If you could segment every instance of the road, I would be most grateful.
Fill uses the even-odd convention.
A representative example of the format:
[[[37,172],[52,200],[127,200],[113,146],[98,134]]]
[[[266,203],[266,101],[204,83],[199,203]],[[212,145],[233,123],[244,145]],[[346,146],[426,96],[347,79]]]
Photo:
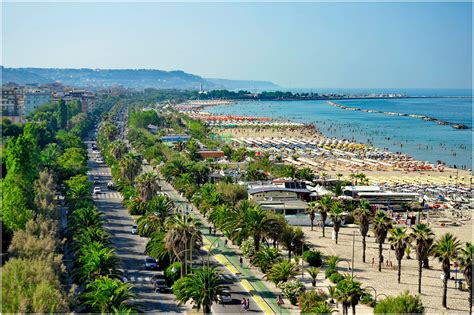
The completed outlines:
[[[89,150],[88,173],[91,179],[95,176],[99,177],[100,185],[93,185],[101,187],[102,193],[94,196],[94,201],[98,209],[104,214],[105,226],[111,234],[113,243],[117,254],[121,261],[122,267],[124,274],[134,286],[133,291],[136,295],[136,300],[139,305],[141,310],[147,313],[159,312],[178,313],[184,312],[185,308],[177,306],[172,293],[155,293],[149,279],[157,272],[144,269],[144,260],[146,256],[144,252],[147,240],[137,235],[132,235],[130,231],[131,227],[134,222],[132,217],[128,213],[121,203],[122,198],[118,192],[107,189],[106,183],[111,180],[111,176],[110,169],[104,165],[100,165],[94,162]]]
[[[111,180],[110,169],[104,164],[97,164],[94,160],[91,150],[89,150],[88,173],[92,181],[96,175],[101,183],[93,187],[100,186],[102,193],[93,196],[97,208],[104,213],[105,226],[111,234],[113,243],[117,254],[121,261],[124,274],[134,286],[133,292],[137,295],[136,299],[144,312],[149,313],[156,312],[181,313],[186,310],[186,306],[178,306],[172,293],[155,293],[149,279],[158,272],[144,269],[146,238],[131,234],[130,230],[134,222],[133,218],[129,215],[127,210],[121,204],[122,199],[119,192],[107,189],[106,183]],[[250,295],[242,286],[239,279],[233,275],[223,266],[218,263],[212,256],[208,257],[207,252],[201,250],[197,264],[207,263],[207,260],[221,272],[223,280],[230,290],[233,302],[225,304],[213,304],[212,312],[216,314],[231,313],[244,313],[240,303],[243,297],[250,299],[250,313],[261,313],[260,308]],[[169,195],[173,196],[174,192],[170,188]]]

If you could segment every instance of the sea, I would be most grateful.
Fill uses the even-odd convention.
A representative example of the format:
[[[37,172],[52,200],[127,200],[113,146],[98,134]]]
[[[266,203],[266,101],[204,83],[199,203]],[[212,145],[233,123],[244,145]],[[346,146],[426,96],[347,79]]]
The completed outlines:
[[[290,101],[241,101],[231,105],[208,107],[205,111],[218,114],[235,115],[243,115],[288,120],[305,123],[313,123],[319,131],[327,137],[350,140],[368,144],[380,148],[386,148],[393,152],[401,152],[414,157],[415,159],[435,163],[439,160],[458,168],[472,169],[472,97],[465,97],[471,92],[442,92],[424,91],[423,96],[464,96],[456,97],[381,99],[353,99],[335,100],[334,102],[351,107],[401,113],[422,115],[468,126],[468,130],[455,129],[447,125],[440,125],[434,122],[403,116],[392,116],[379,113],[370,113],[358,111],[351,111],[331,106],[324,100]]]

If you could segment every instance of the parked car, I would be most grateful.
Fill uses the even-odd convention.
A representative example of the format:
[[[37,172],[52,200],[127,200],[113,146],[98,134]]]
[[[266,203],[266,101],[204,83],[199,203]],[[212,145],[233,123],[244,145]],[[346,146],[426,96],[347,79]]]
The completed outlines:
[[[221,294],[217,295],[218,303],[222,304],[226,303],[230,303],[232,302],[232,298],[231,294],[229,290],[224,289]]]
[[[154,258],[150,257],[147,257],[145,260],[145,269],[149,269],[152,270],[157,269],[157,262]]]
[[[133,224],[131,230],[131,234],[137,234],[138,232],[138,226],[135,224]]]
[[[94,184],[98,184],[101,182],[99,180],[101,179],[97,176],[94,176],[93,178],[93,182]]]
[[[101,188],[99,187],[94,187],[93,192],[93,194],[100,194],[101,192]]]
[[[167,292],[169,289],[165,279],[161,278],[157,278],[159,279],[155,279],[155,281],[153,281],[154,289],[155,293],[156,291],[161,292]]]

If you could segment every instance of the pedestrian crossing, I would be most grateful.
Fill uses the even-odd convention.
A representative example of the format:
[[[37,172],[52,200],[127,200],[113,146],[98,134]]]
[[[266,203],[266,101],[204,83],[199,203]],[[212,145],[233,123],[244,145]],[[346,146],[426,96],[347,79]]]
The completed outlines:
[[[109,172],[99,172],[95,170],[89,170],[87,173],[87,175],[92,176],[111,176],[111,173]]]
[[[128,276],[123,280],[127,279],[126,280],[125,282],[138,283],[149,283],[151,281],[151,277],[142,277]]]
[[[122,199],[122,195],[118,192],[101,192],[103,193],[93,195],[93,199],[99,200],[102,199]]]

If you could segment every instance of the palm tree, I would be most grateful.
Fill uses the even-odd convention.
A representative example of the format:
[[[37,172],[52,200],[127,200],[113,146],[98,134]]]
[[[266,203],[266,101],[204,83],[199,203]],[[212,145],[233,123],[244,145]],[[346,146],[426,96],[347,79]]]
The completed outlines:
[[[466,282],[469,289],[469,304],[470,314],[472,314],[472,298],[473,294],[472,287],[472,276],[473,264],[472,260],[473,256],[473,244],[470,242],[466,242],[465,247],[460,249],[460,252],[457,258],[459,265],[460,270],[463,272],[464,278]]]
[[[75,253],[78,253],[82,247],[92,243],[97,242],[107,246],[111,244],[111,235],[101,227],[97,226],[92,226],[90,227],[86,227],[82,229],[73,235],[72,239],[73,243],[72,247]]]
[[[318,208],[317,208],[320,215],[320,218],[322,222],[322,229],[323,237],[325,237],[325,223],[327,219],[328,212],[329,212],[332,206],[333,201],[331,196],[323,196],[318,202]]]
[[[159,180],[158,175],[152,172],[147,172],[142,174],[138,177],[135,180],[137,190],[143,200],[146,201],[150,200],[154,196],[155,196],[160,189]]]
[[[126,143],[120,140],[116,140],[112,142],[111,141],[109,148],[110,153],[116,160],[120,160],[128,151],[128,149]]]
[[[316,283],[317,277],[320,271],[320,268],[314,267],[312,267],[306,270],[307,272],[310,276],[312,280],[312,286],[315,287],[316,285]]]
[[[154,214],[155,213],[151,213],[140,217],[137,221],[138,231],[138,235],[142,236],[143,237],[148,237],[152,235],[154,233],[159,231],[163,229],[163,226],[161,222],[160,217]]]
[[[81,208],[77,209],[69,214],[68,222],[67,224],[68,234],[72,235],[85,228],[90,227],[102,227],[104,220],[101,212],[99,212],[93,207],[88,207],[86,208]]]
[[[120,275],[118,269],[120,265],[117,257],[113,249],[109,248],[98,242],[93,242],[81,248],[78,254],[77,261],[78,268],[74,272],[75,279],[80,282],[84,282],[102,276],[112,276],[116,277]]]
[[[418,274],[418,293],[421,293],[422,266],[423,261],[428,254],[428,246],[432,240],[434,235],[429,227],[425,224],[421,223],[414,226],[410,235],[411,240],[415,242],[415,245],[418,263],[419,270]]]
[[[264,273],[266,273],[269,268],[270,267],[276,263],[280,262],[282,260],[281,255],[278,249],[276,248],[271,248],[267,246],[263,246],[259,251],[257,251],[253,257],[252,264],[260,268],[260,270]]]
[[[142,168],[142,164],[140,158],[135,154],[131,153],[127,153],[119,162],[120,169],[122,178],[125,178],[128,184],[132,184],[134,179],[139,174],[140,174]]]
[[[370,208],[370,203],[367,201],[362,199],[358,208],[355,209],[354,213],[354,217],[356,218],[362,238],[362,259],[365,264],[366,261],[366,237],[368,233],[370,224],[373,218],[373,214]]]
[[[146,254],[154,258],[159,262],[162,261],[171,262],[173,253],[165,248],[165,244],[164,239],[167,233],[163,231],[158,231],[151,235],[151,237],[147,243],[145,250],[145,254]]]
[[[126,199],[122,202],[127,208],[130,215],[144,215],[146,212],[146,204],[141,197],[137,197],[130,199]]]
[[[308,203],[308,206],[306,210],[306,214],[308,214],[311,222],[311,230],[313,230],[315,217],[316,217],[316,213],[319,206],[317,202],[312,202]]]
[[[269,234],[272,229],[276,227],[279,223],[271,216],[264,210],[257,206],[250,208],[245,214],[245,220],[240,222],[243,226],[240,227],[245,228],[248,233],[253,236],[255,248],[257,252],[260,248],[260,242],[262,238]]]
[[[311,314],[318,315],[324,315],[331,314],[335,312],[336,312],[328,303],[327,301],[322,301],[324,302],[319,302],[316,306],[311,309]]]
[[[329,213],[329,217],[330,217],[333,223],[333,227],[335,234],[336,244],[338,244],[338,236],[339,232],[344,216],[344,211],[341,204],[338,202],[334,202]]]
[[[459,240],[451,233],[446,233],[436,242],[433,249],[434,255],[441,262],[444,275],[443,282],[443,294],[442,303],[443,307],[447,308],[447,283],[450,276],[450,262],[457,257],[461,244]]]
[[[343,314],[348,314],[348,310],[351,305],[352,309],[354,315],[356,315],[355,308],[359,301],[363,293],[363,291],[361,287],[362,283],[353,279],[350,275],[346,275],[344,279],[338,282],[335,291],[335,296],[338,302],[342,303],[343,309]]]
[[[179,157],[171,160],[165,163],[160,169],[161,172],[167,182],[170,182],[177,177],[184,173],[188,170],[188,166],[187,166],[185,161],[181,158]]]
[[[304,247],[305,239],[306,238],[304,233],[300,227],[293,227],[289,225],[285,225],[285,226],[280,236],[279,240],[282,245],[288,250],[288,260],[291,260],[291,252],[297,253]]]
[[[406,247],[409,246],[409,241],[410,237],[406,232],[405,228],[397,227],[390,230],[390,235],[388,238],[388,240],[394,248],[396,257],[398,264],[398,283],[402,282],[401,281],[401,262],[403,257],[405,253]]]
[[[324,172],[323,172],[319,174],[320,177],[323,181],[323,186],[325,186],[327,177],[328,177],[328,174]]]
[[[294,278],[298,273],[298,269],[297,265],[289,261],[285,260],[281,261],[281,262],[274,264],[268,273],[268,279],[277,284],[281,281],[285,282],[292,278]]]
[[[184,270],[187,271],[187,264],[188,251],[191,250],[190,256],[192,260],[192,252],[193,248],[199,249],[202,245],[202,234],[200,230],[201,223],[189,214],[184,214],[178,213],[165,220],[165,227],[167,230],[164,240],[166,249],[173,252],[174,256],[182,261],[184,266]]]
[[[88,283],[84,291],[80,296],[81,304],[87,306],[87,312],[106,314],[115,312],[117,309],[121,310],[120,314],[123,314],[122,310],[133,311],[132,302],[135,296],[131,292],[132,285],[128,283],[124,283],[117,279],[112,279],[106,276],[102,276]]]
[[[373,223],[373,231],[377,242],[379,246],[379,262],[378,269],[380,273],[381,271],[383,256],[382,257],[383,243],[384,243],[388,233],[388,230],[392,227],[391,220],[385,212],[380,210],[375,215]]]
[[[158,217],[159,217],[160,223],[164,225],[165,220],[173,214],[176,210],[175,206],[170,198],[165,195],[159,195],[154,197],[146,203],[146,213],[152,213]]]
[[[218,295],[222,294],[225,287],[223,284],[215,267],[204,267],[194,271],[194,272],[176,281],[172,288],[173,292],[176,296],[176,300],[180,303],[186,303],[191,299],[199,311],[202,308],[205,314],[210,314],[212,304],[217,301]]]

